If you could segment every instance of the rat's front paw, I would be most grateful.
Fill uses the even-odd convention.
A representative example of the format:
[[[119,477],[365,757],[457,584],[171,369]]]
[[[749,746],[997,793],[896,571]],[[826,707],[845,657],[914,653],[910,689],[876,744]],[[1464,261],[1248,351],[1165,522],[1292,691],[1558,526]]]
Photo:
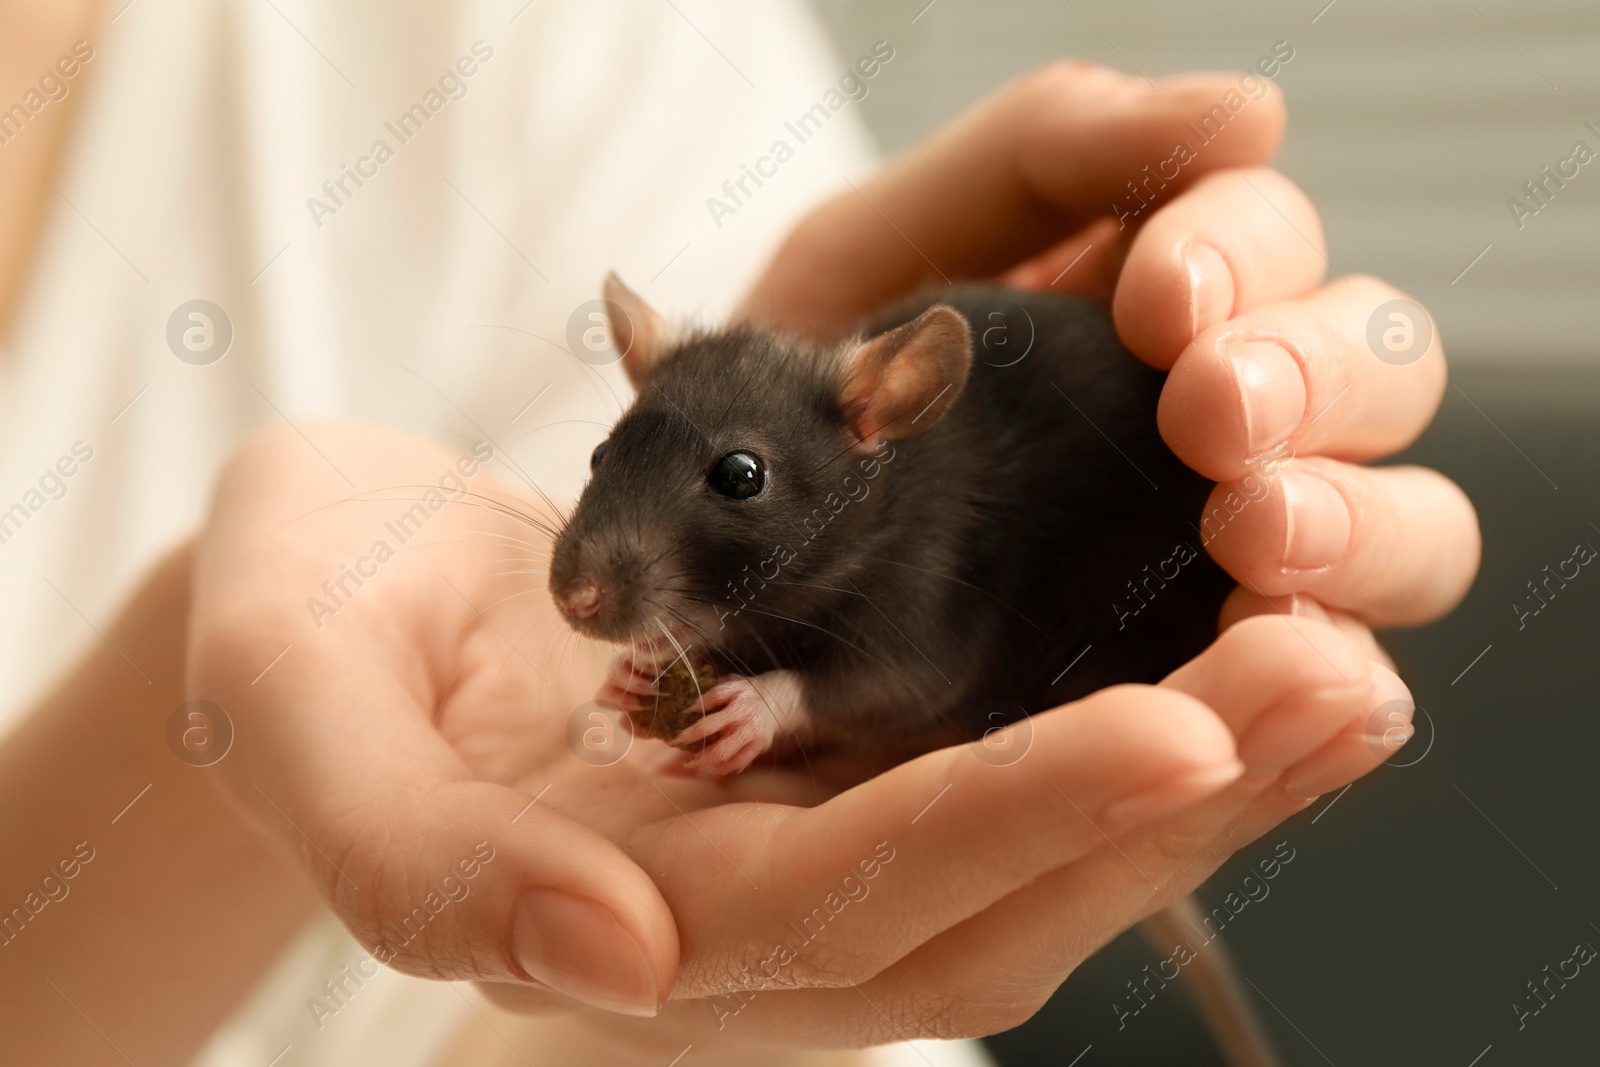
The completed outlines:
[[[595,703],[605,708],[631,713],[646,708],[645,698],[653,698],[657,693],[660,676],[674,656],[663,657],[651,651],[635,650],[620,654],[612,661],[607,676],[595,698]]]
[[[685,748],[713,737],[717,739],[690,758],[685,765],[723,775],[738,773],[771,747],[779,737],[797,732],[805,723],[807,716],[799,676],[793,671],[773,671],[754,678],[727,676],[703,694],[698,707],[706,714],[671,740],[674,747]]]

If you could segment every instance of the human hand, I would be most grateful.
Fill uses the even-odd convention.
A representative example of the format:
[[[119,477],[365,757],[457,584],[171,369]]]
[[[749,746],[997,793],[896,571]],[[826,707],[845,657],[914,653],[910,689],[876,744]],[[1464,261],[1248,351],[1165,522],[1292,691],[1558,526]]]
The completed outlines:
[[[1432,421],[1446,382],[1438,333],[1420,306],[1403,309],[1416,348],[1398,355],[1369,347],[1369,322],[1390,325],[1382,306],[1403,296],[1377,279],[1349,276],[1322,286],[1328,263],[1320,221],[1306,195],[1266,164],[1282,137],[1285,109],[1275,84],[1257,77],[1245,93],[1239,74],[1191,74],[1149,83],[1089,64],[1060,63],[1017,81],[800,222],[744,305],[743,314],[813,335],[843,331],[900,295],[954,279],[997,276],[1020,287],[1070,292],[1110,300],[1120,337],[1139,358],[1170,373],[1160,401],[1160,432],[1180,459],[1219,484],[1199,522],[1208,550],[1241,584],[1222,614],[1224,624],[1259,612],[1283,612],[1332,621],[1382,656],[1366,626],[1413,625],[1443,615],[1463,597],[1477,569],[1481,542],[1473,508],[1454,483],[1423,467],[1360,467],[1404,448]],[[1211,141],[1199,145],[1193,127],[1231,92],[1238,106]],[[1192,159],[1176,164],[1179,143],[1193,145]]]
[[[1315,621],[1269,618],[1244,621],[1159,687],[1119,686],[1035,718],[1012,736],[1032,736],[1024,757],[999,767],[966,746],[931,753],[851,787],[861,768],[798,763],[714,781],[684,775],[643,740],[608,767],[584,761],[568,727],[604,671],[553,618],[540,572],[551,512],[470,477],[471,497],[453,491],[456,453],[375,430],[340,425],[258,436],[229,464],[197,553],[189,661],[191,695],[219,703],[236,725],[234,748],[209,771],[252,822],[286,849],[360,941],[402,971],[427,977],[483,980],[496,999],[522,1008],[582,1010],[612,1038],[679,1051],[682,1041],[839,1046],[992,1032],[1022,1020],[1097,946],[1198,883],[1227,855],[1320,793],[1369,770],[1383,754],[1365,739],[1370,714],[1406,690],[1347,636]],[[399,540],[395,516],[423,507],[392,559],[374,544]],[[423,491],[444,483],[437,509]]]

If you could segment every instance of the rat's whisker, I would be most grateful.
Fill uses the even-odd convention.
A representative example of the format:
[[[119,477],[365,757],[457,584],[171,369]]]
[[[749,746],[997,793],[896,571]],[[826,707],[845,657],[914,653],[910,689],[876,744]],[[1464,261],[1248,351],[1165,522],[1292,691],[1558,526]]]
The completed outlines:
[[[1012,612],[1040,633],[1048,637],[1048,632],[1046,631],[1009,603],[986,590],[951,574],[919,567],[883,557],[870,556],[865,558],[872,561],[884,563],[940,578],[962,585],[989,598]]]
[[[524,556],[519,556],[485,561],[485,565],[491,565],[507,563],[549,565],[550,559],[529,558]]]
[[[733,663],[745,676],[753,681],[761,672],[753,670],[747,662],[729,650],[724,649],[719,653]],[[782,722],[767,695],[758,687],[752,685],[752,689],[762,701],[775,725],[781,729]],[[667,607],[668,612],[683,625],[705,638],[705,633],[691,621]],[[755,635],[771,657],[773,653],[759,635]],[[804,757],[810,771],[809,757]],[[814,772],[812,772],[813,785],[816,785]],[[774,656],[773,664],[777,662]]]
[[[671,587],[661,587],[661,591],[675,594],[686,601],[707,605],[711,605],[715,602],[709,598],[698,595],[696,590]]]
[[[654,624],[658,627],[671,645],[678,653],[678,659],[682,661],[687,669],[693,674],[693,666],[688,657],[686,648],[680,645],[669,629],[661,620],[658,615],[654,620]],[[698,694],[698,681],[696,687]]]
[[[920,696],[916,688],[896,668],[891,662],[850,641],[842,635],[823,626],[746,605],[745,610],[818,631],[836,640],[883,667],[886,671],[899,680],[915,695]]]
[[[497,599],[479,609],[479,613],[486,617],[489,610],[510,600],[529,595],[546,592],[542,586],[520,591]]]
[[[799,582],[784,582],[773,579],[762,578],[762,582],[766,585],[772,585],[811,589],[857,596],[866,596],[857,590],[837,588],[818,584]]]
[[[511,535],[502,531],[479,529],[465,531],[481,537],[494,539],[538,551],[549,551],[553,545],[549,540],[533,541]]]
[[[496,497],[465,490],[446,498],[442,503],[479,507],[498,512],[547,533],[552,532],[551,527],[541,518],[523,511]],[[373,494],[410,489],[425,493],[430,491],[439,492],[445,488],[438,485],[402,484],[369,490],[307,513],[309,515],[347,502],[399,502],[424,503],[423,497],[378,497]]]

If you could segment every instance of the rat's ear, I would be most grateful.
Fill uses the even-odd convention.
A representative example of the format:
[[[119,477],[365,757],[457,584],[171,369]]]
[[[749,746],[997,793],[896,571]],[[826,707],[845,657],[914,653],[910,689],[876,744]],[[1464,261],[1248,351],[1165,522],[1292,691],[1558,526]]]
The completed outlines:
[[[623,369],[636,389],[640,388],[662,356],[672,348],[671,332],[667,322],[639,296],[627,287],[614,272],[608,272],[604,280],[602,294],[606,300],[612,344],[621,355]]]
[[[860,343],[845,359],[841,404],[860,450],[871,451],[879,438],[899,439],[921,432],[935,423],[962,390],[971,366],[970,330],[964,317],[947,305],[933,305],[911,322]]]

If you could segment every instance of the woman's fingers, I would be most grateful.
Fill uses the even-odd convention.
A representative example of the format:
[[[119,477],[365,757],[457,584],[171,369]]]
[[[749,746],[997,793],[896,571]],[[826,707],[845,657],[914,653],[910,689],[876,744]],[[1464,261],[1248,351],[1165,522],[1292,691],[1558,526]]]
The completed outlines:
[[[1459,602],[1476,571],[1481,546],[1474,510],[1459,489],[1436,473],[1418,468],[1363,469],[1321,456],[1357,461],[1378,458],[1407,446],[1425,429],[1441,400],[1446,373],[1442,348],[1425,312],[1380,281],[1359,277],[1337,281],[1303,299],[1265,304],[1202,332],[1179,356],[1163,389],[1158,418],[1163,437],[1179,458],[1204,475],[1220,480],[1200,520],[1201,536],[1213,556],[1258,599],[1301,593],[1377,625],[1407,625],[1435,618]]]
[[[1227,788],[1166,818],[1158,818],[1102,844],[1078,861],[1042,874],[980,913],[930,939],[890,967],[851,989],[772,990],[670,1008],[674,1015],[705,1026],[743,1026],[771,1041],[806,1044],[824,1037],[840,1044],[863,1045],[905,1038],[974,1036],[1008,1028],[1028,1018],[1077,964],[1130,924],[1187,891],[1237,848],[1267,828],[1260,813],[1271,810],[1278,821],[1304,803],[1286,794],[1282,784],[1307,767],[1323,781],[1332,776],[1350,780],[1375,766],[1384,756],[1368,744],[1348,745],[1350,736],[1364,736],[1375,705],[1387,696],[1361,649],[1333,628],[1314,622],[1264,618],[1242,623],[1161,685],[1204,697],[1238,736],[1248,773]],[[901,922],[903,893],[927,893],[928,882],[907,886],[884,883],[883,901],[864,900],[861,911],[892,912],[891,922]],[[934,808],[926,819],[949,818],[955,813]]]
[[[1074,295],[1110,304],[1129,241],[1136,231],[1111,217],[1094,222],[1026,262],[1011,269],[999,278],[1002,283],[1016,288]]]
[[[450,454],[400,438],[312,427],[317,451],[288,430],[261,436],[230,465],[221,483],[219,512],[197,550],[189,648],[189,692],[222,708],[236,731],[232,747],[210,772],[260,829],[285,847],[372,956],[357,967],[365,976],[373,962],[431,978],[538,982],[586,1002],[641,1015],[655,1011],[671,986],[679,949],[673,918],[649,877],[613,842],[519,790],[479,779],[436,725],[435,673],[456,684],[460,662],[507,656],[502,638],[457,593],[482,557],[433,552],[397,552],[381,574],[344,600],[332,622],[307,615],[306,598],[369,545],[383,521],[361,506],[329,507],[323,488],[333,455],[360,491],[415,482],[414,470],[451,470]],[[333,501],[353,499],[342,480],[329,488]]]
[[[1159,424],[1164,439],[1181,460],[1209,478],[1224,480],[1243,477],[1259,455],[1287,443],[1292,453],[1364,461],[1392,454],[1413,442],[1432,420],[1446,385],[1443,350],[1427,313],[1385,283],[1364,276],[1336,281],[1309,297],[1260,306],[1201,333],[1178,357],[1164,387],[1159,408]],[[1385,340],[1412,346],[1395,353]]]
[[[1205,176],[1158,211],[1132,241],[1114,297],[1113,312],[1119,334],[1131,351],[1157,368],[1169,369],[1185,347],[1205,330],[1261,305],[1307,294],[1320,282],[1327,267],[1323,234],[1316,210],[1302,191],[1278,172],[1263,167],[1222,171]]]
[[[1354,613],[1374,626],[1413,625],[1431,620],[1451,609],[1465,594],[1477,570],[1482,544],[1473,505],[1455,484],[1433,470],[1409,466],[1369,468],[1318,458],[1288,460],[1270,476],[1251,474],[1237,482],[1221,483],[1213,490],[1198,528],[1207,551],[1245,588],[1265,598],[1303,592],[1330,607]]]
[[[1174,691],[1131,686],[1109,689],[1031,720],[1007,755],[991,763],[970,746],[941,750],[900,766],[811,810],[735,804],[701,811],[690,820],[675,817],[641,836],[632,851],[657,878],[682,930],[684,957],[675,998],[726,992],[730,959],[751,963],[750,982],[788,986],[848,986],[868,979],[941,930],[966,919],[1046,871],[1080,858],[1114,834],[1220,790],[1240,772],[1229,733],[1203,704]],[[868,895],[894,900],[892,922]]]
[[[1245,619],[1261,615],[1311,619],[1332,625],[1357,644],[1374,661],[1393,671],[1395,663],[1366,624],[1351,613],[1325,607],[1308,594],[1295,593],[1274,597],[1267,597],[1241,586],[1234,589],[1225,601],[1219,614],[1218,629],[1224,631]]]
[[[1394,672],[1385,666],[1374,663],[1372,709],[1366,719],[1349,721],[1315,754],[1303,760],[1283,778],[1282,791],[1293,801],[1311,800],[1341,787],[1368,768],[1373,759],[1384,760],[1400,750],[1414,735],[1413,719],[1415,705],[1408,688]]]
[[[1119,231],[1129,231],[1200,177],[1222,168],[1259,165],[1271,156],[1281,138],[1285,116],[1280,92],[1266,79],[1252,78],[1244,90],[1239,74],[1200,74],[1164,79],[1154,85],[1089,63],[1058,63],[1019,79],[889,165],[871,180],[823,205],[797,227],[744,305],[744,315],[787,329],[817,336],[851,329],[861,317],[918,288],[962,278],[992,277],[1028,259],[1100,218],[1115,215]],[[1208,136],[1179,162],[1174,146],[1199,141],[1192,124],[1203,126]]]
[[[1352,693],[1359,694],[1370,682],[1372,665],[1362,648],[1329,625],[1312,620],[1262,616],[1247,620],[1222,633],[1205,651],[1164,679],[1161,685],[1211,703],[1236,737],[1240,755],[1252,776],[1277,773],[1318,749],[1343,722]]]
[[[249,649],[241,663],[272,654],[255,634],[239,635],[214,627],[192,689],[226,708],[239,733],[229,757],[218,765],[231,793],[262,829],[286,847],[375,961],[415,975],[444,979],[492,978],[512,982],[534,981],[587,1003],[633,1014],[653,1014],[671,986],[679,948],[671,914],[647,875],[612,841],[513,788],[477,780],[417,709],[405,685],[389,680],[405,672],[377,650],[327,647],[308,642],[251,687],[249,673],[228,669],[225,648]]]

